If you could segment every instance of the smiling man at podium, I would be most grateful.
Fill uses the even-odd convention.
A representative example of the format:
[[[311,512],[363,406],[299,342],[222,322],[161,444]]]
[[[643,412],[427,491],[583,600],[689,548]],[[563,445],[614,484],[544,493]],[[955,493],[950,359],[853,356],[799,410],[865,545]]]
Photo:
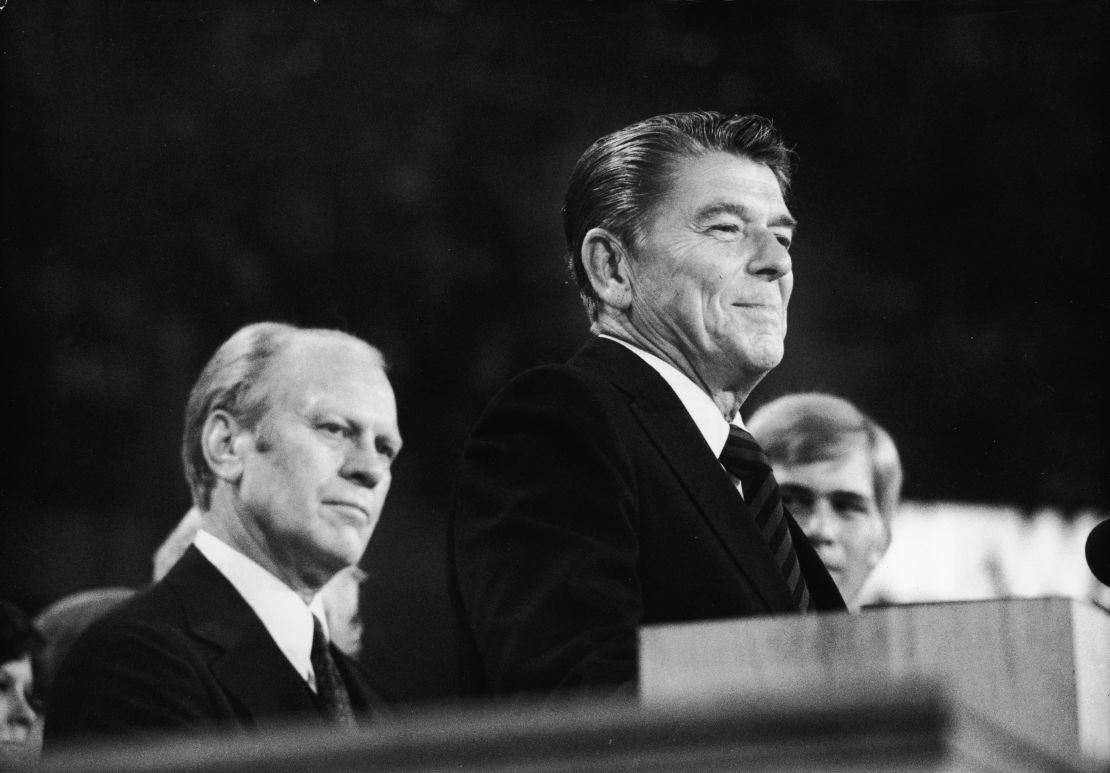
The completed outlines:
[[[796,223],[786,203],[792,155],[766,118],[698,112],[655,116],[603,137],[585,151],[572,175],[563,211],[570,262],[590,317],[593,336],[567,363],[536,368],[518,377],[495,397],[475,428],[462,459],[449,539],[449,570],[465,657],[463,683],[474,693],[549,691],[636,684],[638,629],[645,624],[844,609],[842,598],[823,564],[782,504],[768,461],[742,424],[738,410],[753,388],[782,359],[788,303],[793,285],[791,247]]]

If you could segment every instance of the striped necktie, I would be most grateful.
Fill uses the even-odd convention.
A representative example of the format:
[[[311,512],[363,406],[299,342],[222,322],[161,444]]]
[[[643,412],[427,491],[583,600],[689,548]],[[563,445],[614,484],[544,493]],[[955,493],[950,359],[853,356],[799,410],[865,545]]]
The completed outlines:
[[[783,508],[778,485],[766,456],[752,435],[738,426],[731,425],[728,438],[720,457],[721,465],[741,482],[744,497],[752,518],[766,541],[787,583],[798,609],[804,612],[813,609],[810,595],[793,544]]]
[[[319,619],[313,614],[313,636],[310,659],[315,674],[317,693],[324,715],[341,725],[348,727],[354,727],[356,723],[347,690],[337,666],[332,656]]]

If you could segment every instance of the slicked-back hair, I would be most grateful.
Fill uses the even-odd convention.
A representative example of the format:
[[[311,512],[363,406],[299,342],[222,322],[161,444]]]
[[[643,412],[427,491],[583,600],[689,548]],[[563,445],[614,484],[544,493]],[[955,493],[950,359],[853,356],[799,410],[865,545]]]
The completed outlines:
[[[242,327],[222,344],[205,366],[191,391],[186,405],[181,453],[186,477],[195,505],[202,510],[209,509],[215,477],[205,457],[202,445],[202,432],[208,418],[216,409],[225,411],[249,431],[257,428],[269,409],[273,383],[268,377],[271,365],[293,340],[305,336],[332,337],[358,342],[381,357],[380,352],[357,337],[338,330],[319,328],[301,328],[287,323],[261,322]]]
[[[562,211],[568,262],[592,322],[598,318],[599,300],[582,265],[581,250],[586,233],[593,228],[604,228],[617,237],[631,250],[641,242],[650,210],[668,191],[680,161],[719,151],[745,157],[769,167],[778,179],[784,198],[789,194],[794,153],[786,146],[769,120],[757,115],[727,115],[710,110],[659,115],[636,123],[597,139],[579,159],[571,176]]]
[[[903,472],[898,451],[889,433],[849,401],[831,394],[812,392],[787,395],[764,405],[754,412],[745,425],[763,448],[773,466],[778,464],[795,465],[827,461],[842,457],[861,447],[867,452],[870,461],[876,504],[884,524],[885,546],[890,546],[890,521],[900,502]]]

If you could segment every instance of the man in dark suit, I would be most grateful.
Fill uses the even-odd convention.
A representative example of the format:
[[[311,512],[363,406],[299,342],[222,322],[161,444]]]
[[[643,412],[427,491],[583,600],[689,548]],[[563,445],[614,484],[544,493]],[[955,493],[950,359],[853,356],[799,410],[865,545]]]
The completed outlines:
[[[637,671],[637,628],[646,624],[845,608],[830,576],[782,504],[766,459],[742,426],[738,408],[783,355],[787,305],[793,284],[790,249],[795,223],[786,203],[791,157],[769,122],[757,116],[686,113],[650,118],[597,140],[581,157],[572,176],[563,211],[570,260],[596,336],[566,363],[525,372],[493,399],[474,431],[462,458],[450,531],[449,580],[458,612],[467,689],[478,693],[634,687]]]
[[[391,465],[401,446],[395,401],[381,354],[363,341],[338,331],[301,329],[285,324],[261,323],[241,329],[219,348],[200,376],[188,402],[182,451],[187,475],[203,523],[193,544],[164,578],[91,626],[70,650],[55,681],[46,728],[46,747],[90,737],[207,730],[216,727],[249,729],[298,717],[327,719],[348,726],[380,704],[349,659],[330,642],[319,591],[330,578],[359,560],[377,523],[391,482]]]

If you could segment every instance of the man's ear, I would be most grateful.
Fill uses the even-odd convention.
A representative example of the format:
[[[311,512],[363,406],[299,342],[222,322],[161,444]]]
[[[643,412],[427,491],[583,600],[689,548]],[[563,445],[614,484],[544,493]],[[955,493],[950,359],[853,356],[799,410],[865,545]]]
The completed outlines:
[[[588,231],[583,240],[580,253],[582,264],[596,295],[603,304],[623,311],[630,307],[632,298],[630,270],[630,256],[622,241],[608,230],[601,228],[593,228]]]
[[[238,420],[225,410],[217,409],[208,416],[201,433],[201,444],[206,461],[216,477],[229,483],[237,483],[243,474],[244,452],[250,438],[249,432]]]

